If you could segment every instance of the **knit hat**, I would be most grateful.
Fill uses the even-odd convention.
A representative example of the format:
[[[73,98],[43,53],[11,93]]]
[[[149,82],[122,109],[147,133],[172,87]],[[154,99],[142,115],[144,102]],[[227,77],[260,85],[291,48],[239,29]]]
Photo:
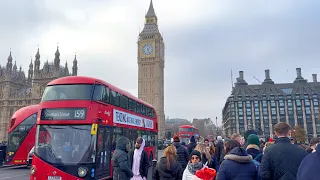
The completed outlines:
[[[254,130],[248,130],[244,133],[244,137],[245,141],[249,141],[248,140],[249,135],[253,134],[257,135],[258,133]]]
[[[249,135],[247,140],[248,144],[253,144],[258,146],[259,148],[260,144],[259,137],[258,136],[254,134],[251,134]]]
[[[179,137],[175,134],[173,138],[174,142],[180,142],[180,141]]]
[[[199,151],[195,150],[194,150],[190,153],[189,158],[191,161],[191,157],[194,155],[198,156],[200,161],[201,161],[201,153]]]

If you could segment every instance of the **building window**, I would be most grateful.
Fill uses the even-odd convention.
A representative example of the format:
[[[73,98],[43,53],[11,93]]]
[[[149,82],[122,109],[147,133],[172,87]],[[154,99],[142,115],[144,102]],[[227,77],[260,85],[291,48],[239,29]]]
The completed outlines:
[[[251,107],[251,102],[250,101],[246,101],[246,107]]]
[[[267,107],[267,101],[263,100],[265,101],[262,101],[262,105],[263,107]]]
[[[301,100],[296,100],[296,104],[297,106],[301,106]]]
[[[310,102],[307,98],[305,101],[305,106],[310,106]]]
[[[283,100],[279,100],[279,105],[280,107],[284,107],[284,101]]]
[[[276,105],[274,100],[272,100],[270,101],[271,107],[275,107]]]
[[[244,106],[242,106],[242,101],[240,101],[239,103],[238,101],[238,106],[239,108]]]
[[[288,95],[292,93],[292,88],[282,88],[281,91],[282,89],[283,93],[287,94]]]

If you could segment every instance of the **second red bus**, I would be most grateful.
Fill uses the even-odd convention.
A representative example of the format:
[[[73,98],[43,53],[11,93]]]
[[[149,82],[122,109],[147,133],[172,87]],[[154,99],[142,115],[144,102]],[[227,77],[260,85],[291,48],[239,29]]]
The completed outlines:
[[[7,149],[6,164],[15,165],[24,165],[31,163],[27,161],[28,155],[35,143],[36,123],[37,113],[39,109],[39,105],[32,105],[20,109],[14,113],[10,121],[8,129],[8,142]]]
[[[178,137],[179,136],[181,142],[186,142],[184,143],[188,144],[191,137],[194,136],[196,140],[197,139],[199,138],[199,130],[196,128],[190,125],[183,125],[179,127]]]

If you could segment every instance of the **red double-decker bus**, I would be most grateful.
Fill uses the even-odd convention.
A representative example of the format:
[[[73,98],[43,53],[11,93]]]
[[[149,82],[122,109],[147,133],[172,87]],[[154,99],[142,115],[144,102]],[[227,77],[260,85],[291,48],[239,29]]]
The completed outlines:
[[[36,127],[36,123],[37,113],[39,109],[39,105],[32,105],[20,109],[14,113],[10,121],[8,129],[8,142],[7,149],[6,164],[17,165],[26,165],[27,163],[28,155],[30,151],[33,147],[35,143]]]
[[[37,122],[37,129],[35,149],[31,171],[30,180],[41,179],[55,180],[108,179],[112,178],[111,156],[114,149],[115,149],[117,140],[122,136],[129,138],[132,150],[135,144],[136,139],[140,136],[146,140],[146,145],[145,149],[148,153],[150,162],[157,157],[157,149],[156,145],[157,139],[158,126],[157,117],[154,108],[149,104],[140,100],[129,93],[118,88],[104,81],[95,78],[76,76],[70,76],[51,81],[47,86],[44,92],[40,105]]]
[[[179,127],[178,137],[179,136],[181,142],[186,142],[184,143],[188,144],[191,137],[194,136],[196,139],[199,138],[199,130],[196,128],[190,125],[183,125]]]

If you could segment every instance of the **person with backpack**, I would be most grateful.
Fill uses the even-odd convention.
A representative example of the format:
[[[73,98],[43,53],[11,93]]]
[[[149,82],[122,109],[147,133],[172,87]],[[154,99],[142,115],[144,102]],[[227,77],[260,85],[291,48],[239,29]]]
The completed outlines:
[[[258,175],[259,178],[260,176],[260,166],[262,158],[262,154],[261,150],[259,146],[260,145],[260,141],[258,136],[254,134],[250,134],[247,139],[248,145],[246,149],[247,153],[248,154],[252,156],[254,164],[255,164],[257,169]],[[260,180],[260,178],[257,179]]]
[[[225,160],[221,163],[217,176],[217,180],[257,180],[258,178],[258,174],[257,169],[254,163],[251,155],[248,155],[245,149],[241,147],[240,143],[234,140],[230,140],[225,143],[225,154],[226,154],[224,158]]]

